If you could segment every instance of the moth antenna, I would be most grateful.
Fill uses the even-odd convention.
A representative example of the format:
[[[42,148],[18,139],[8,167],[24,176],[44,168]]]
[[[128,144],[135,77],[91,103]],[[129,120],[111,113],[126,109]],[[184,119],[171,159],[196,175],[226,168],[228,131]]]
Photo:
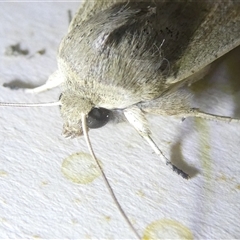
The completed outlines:
[[[0,102],[0,108],[1,106],[12,107],[43,107],[48,106],[46,107],[51,106],[60,106],[61,104],[61,102],[59,101],[55,102],[51,102],[41,103],[10,103]]]
[[[105,183],[118,209],[129,226],[135,234],[139,240],[140,239],[141,239],[140,235],[137,232],[133,226],[131,222],[125,213],[117,199],[115,194],[104,172],[102,167],[93,150],[89,137],[87,129],[86,116],[86,115],[82,113],[82,127],[84,136],[88,146],[90,152],[97,165],[100,170],[103,177]]]

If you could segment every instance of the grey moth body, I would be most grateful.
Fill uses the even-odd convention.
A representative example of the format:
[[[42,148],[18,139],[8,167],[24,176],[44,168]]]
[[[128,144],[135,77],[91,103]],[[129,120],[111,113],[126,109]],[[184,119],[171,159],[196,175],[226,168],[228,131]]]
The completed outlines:
[[[61,111],[64,123],[64,134],[74,137],[82,134],[80,113],[88,114],[94,108],[101,108],[112,110],[114,116],[124,109],[137,108],[142,112],[146,112],[154,114],[179,115],[186,113],[191,109],[188,100],[188,95],[178,89],[187,83],[196,81],[207,72],[209,64],[219,57],[239,44],[240,32],[240,22],[239,18],[240,4],[236,1],[229,1],[225,2],[220,1],[192,1],[118,1],[86,2],[71,23],[68,33],[61,43],[58,56],[58,64],[59,68],[57,72],[63,82],[63,90],[61,100],[62,104]]]

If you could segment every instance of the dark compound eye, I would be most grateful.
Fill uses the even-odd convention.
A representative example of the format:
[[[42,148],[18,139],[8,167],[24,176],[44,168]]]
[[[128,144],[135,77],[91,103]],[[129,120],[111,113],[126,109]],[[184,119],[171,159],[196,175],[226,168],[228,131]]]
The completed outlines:
[[[99,128],[103,126],[108,122],[110,117],[111,111],[108,110],[103,108],[93,108],[89,113],[87,117],[87,125],[88,127],[93,129],[95,128]]]

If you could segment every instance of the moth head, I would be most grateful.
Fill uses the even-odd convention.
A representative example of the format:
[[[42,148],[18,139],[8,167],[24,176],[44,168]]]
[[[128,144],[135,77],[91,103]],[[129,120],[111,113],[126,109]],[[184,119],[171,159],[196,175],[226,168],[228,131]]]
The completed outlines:
[[[64,121],[63,129],[63,133],[65,136],[73,138],[83,134],[84,136],[90,152],[92,156],[95,160],[101,170],[100,164],[98,161],[93,150],[89,137],[88,132],[88,128],[98,128],[104,126],[109,120],[110,115],[110,111],[106,109],[102,108],[98,108],[94,106],[94,105],[89,99],[78,94],[66,93],[63,92],[59,98],[59,102],[61,103],[60,108],[61,114]]]
[[[63,129],[63,133],[67,138],[67,136],[72,138],[77,136],[84,135],[89,149],[91,154],[96,161],[100,168],[101,168],[92,148],[88,134],[88,128],[99,128],[105,125],[109,120],[111,111],[107,110],[107,109],[95,107],[88,99],[81,97],[77,96],[73,96],[69,97],[63,93],[59,96],[59,101],[54,102],[42,103],[8,103],[0,102],[0,106],[13,107],[43,107],[60,106],[60,110],[64,121]]]
[[[110,118],[111,111],[107,109],[95,106],[91,101],[86,98],[80,96],[62,92],[61,96],[60,94],[59,100],[61,103],[60,107],[61,115],[64,121],[63,128],[63,136],[73,138],[83,135],[83,126],[82,117],[84,116],[86,119],[86,125],[87,129],[92,129],[99,128],[107,124]]]

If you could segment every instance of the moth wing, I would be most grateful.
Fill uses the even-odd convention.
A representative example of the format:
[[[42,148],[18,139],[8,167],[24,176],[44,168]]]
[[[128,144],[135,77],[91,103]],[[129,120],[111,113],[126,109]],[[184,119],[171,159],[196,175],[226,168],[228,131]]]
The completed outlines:
[[[191,75],[197,72],[214,61],[239,45],[240,45],[240,4],[239,0],[233,0],[225,1],[219,0],[214,2],[214,6],[206,19],[201,24],[195,33],[184,54],[180,60],[176,62],[177,73],[173,76],[169,77],[166,83],[167,85],[187,79]],[[87,20],[97,13],[108,8],[116,3],[125,2],[124,0],[93,0],[91,1],[85,1],[78,10],[69,27],[69,31],[70,31],[79,24]],[[170,2],[169,0],[158,0],[156,4]],[[131,0],[127,2],[138,2],[138,0]]]
[[[87,20],[97,13],[106,9],[111,6],[115,4],[115,3],[124,2],[124,0],[94,0],[88,1],[90,0],[85,0],[76,13],[70,24],[68,31],[70,32],[72,29],[76,27],[76,25],[81,24],[82,22]]]
[[[181,58],[173,64],[171,73],[166,82],[166,89],[171,88],[173,84],[181,82],[181,84],[191,81],[198,80],[198,78],[188,78],[192,75],[203,69],[208,65],[231,50],[240,45],[240,2],[237,0],[232,0],[226,1],[218,0],[211,4],[211,9],[204,20],[201,23],[193,35],[185,48],[184,53],[181,53]],[[94,0],[92,1],[85,1],[78,10],[69,27],[69,32],[78,25],[87,20],[97,13],[108,8],[116,3],[124,2],[124,0],[101,0],[103,1]],[[166,0],[154,1],[156,5],[169,3],[172,1]],[[203,1],[202,5],[207,7],[208,1]],[[184,4],[191,4],[191,0],[187,0]],[[204,6],[198,10],[204,12]],[[137,0],[131,0],[127,2],[137,2]],[[192,22],[191,15],[188,21]],[[176,43],[181,42],[180,38]],[[180,13],[178,17],[183,17]]]
[[[214,6],[211,11],[208,15],[200,25],[197,30],[194,34],[185,51],[181,58],[177,61],[174,67],[177,71],[171,76],[167,79],[166,84],[172,86],[172,84],[181,82],[183,84],[189,81],[195,81],[190,76],[195,74],[210,64],[217,59],[222,56],[236,47],[240,45],[240,2],[237,0],[231,1],[214,1]]]
[[[167,78],[166,85],[168,85],[165,93],[158,98],[149,102],[142,102],[137,105],[144,111],[152,114],[169,115],[183,115],[188,112],[191,107],[189,99],[190,96],[186,89],[178,88],[187,83],[191,83],[202,78],[208,69],[208,65],[231,50],[240,45],[240,2],[238,1],[219,2],[215,1],[215,6],[211,11],[207,18],[203,21],[193,36],[181,58],[176,63],[174,67],[177,71],[171,76]]]
[[[169,90],[174,90],[186,82],[190,82],[189,78],[219,57],[239,44],[240,32],[240,23],[239,19],[240,9],[240,4],[237,0],[221,1],[223,0],[210,1],[206,0],[193,2],[189,0],[184,2],[180,1],[175,2],[169,1],[153,1],[137,3],[130,0],[112,8],[107,7],[123,1],[118,1],[86,1],[73,20],[68,34],[61,44],[59,54],[59,61],[61,68],[68,72],[74,70],[74,74],[68,73],[66,84],[66,92],[74,89],[79,95],[79,85],[84,85],[84,94],[88,93],[91,100],[96,106],[112,109],[117,108],[124,108],[134,104],[159,98]],[[109,9],[102,13],[96,14],[105,8]],[[88,79],[87,84],[80,79]]]

